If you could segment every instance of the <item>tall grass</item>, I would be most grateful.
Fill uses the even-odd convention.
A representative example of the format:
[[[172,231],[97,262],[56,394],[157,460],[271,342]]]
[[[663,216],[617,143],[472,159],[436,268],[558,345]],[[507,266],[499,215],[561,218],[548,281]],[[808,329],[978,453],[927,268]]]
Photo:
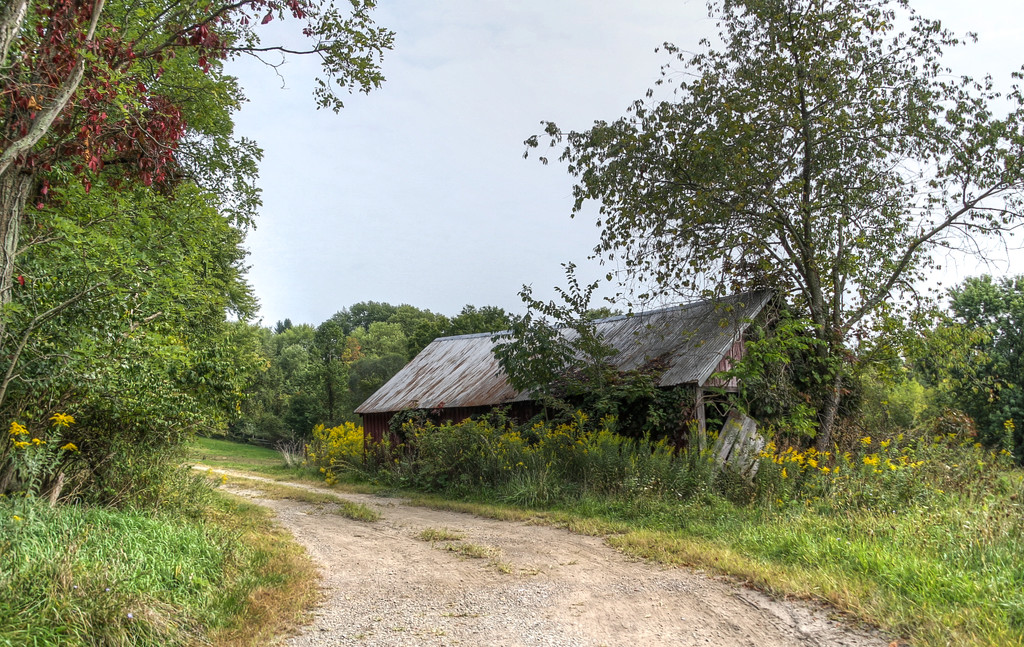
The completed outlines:
[[[253,507],[216,498],[209,501],[202,516],[70,506],[52,508],[29,499],[0,501],[0,616],[0,645],[124,645],[143,646],[200,644],[220,635],[229,638],[257,614],[255,626],[279,625],[287,619],[271,617],[254,606],[268,587],[286,588],[285,595],[302,604],[314,594],[315,578],[307,561],[287,547],[284,536],[270,528],[269,518]],[[286,600],[282,610],[293,615],[301,611]]]

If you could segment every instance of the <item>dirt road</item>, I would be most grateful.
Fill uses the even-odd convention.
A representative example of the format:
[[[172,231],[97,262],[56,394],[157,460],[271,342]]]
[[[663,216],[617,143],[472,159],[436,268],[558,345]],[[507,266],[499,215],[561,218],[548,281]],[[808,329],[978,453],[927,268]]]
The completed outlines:
[[[381,520],[371,523],[348,520],[322,505],[260,498],[258,491],[235,490],[274,510],[281,524],[293,533],[323,570],[326,598],[309,625],[283,644],[294,647],[331,646],[449,646],[593,647],[774,646],[886,646],[890,642],[877,634],[848,628],[829,618],[825,611],[805,604],[775,600],[736,584],[685,569],[660,567],[626,558],[599,539],[549,527],[494,520],[406,505],[399,499],[345,493],[344,498],[367,505],[381,514]],[[423,536],[452,537],[430,541]]]

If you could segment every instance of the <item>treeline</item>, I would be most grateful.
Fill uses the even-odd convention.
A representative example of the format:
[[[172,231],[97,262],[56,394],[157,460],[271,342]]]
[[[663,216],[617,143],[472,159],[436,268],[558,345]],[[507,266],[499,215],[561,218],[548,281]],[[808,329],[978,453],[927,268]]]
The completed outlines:
[[[308,439],[314,427],[319,424],[332,427],[345,422],[359,422],[354,410],[436,337],[491,332],[507,329],[510,324],[509,314],[499,307],[466,305],[457,315],[450,317],[405,304],[399,305],[369,301],[344,308],[319,325],[293,324],[290,319],[281,320],[272,328],[251,328],[259,340],[264,370],[241,404],[241,414],[229,427],[229,434],[237,439],[267,444]]]

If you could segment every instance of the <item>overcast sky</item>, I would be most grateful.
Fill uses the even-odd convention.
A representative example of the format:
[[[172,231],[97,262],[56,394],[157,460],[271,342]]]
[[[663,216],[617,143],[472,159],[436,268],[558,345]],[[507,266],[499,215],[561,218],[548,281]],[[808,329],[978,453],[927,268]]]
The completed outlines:
[[[376,21],[396,31],[396,46],[383,63],[388,82],[375,93],[351,96],[341,114],[316,110],[311,95],[314,61],[291,60],[280,69],[283,81],[272,70],[249,61],[232,62],[227,69],[240,78],[250,101],[236,117],[237,134],[255,139],[266,152],[260,171],[264,202],[257,229],[248,236],[250,279],[259,298],[264,326],[281,319],[318,324],[345,306],[368,300],[405,303],[453,316],[467,303],[522,311],[517,291],[530,283],[539,297],[552,298],[554,285],[563,284],[562,262],[577,262],[582,280],[594,280],[605,272],[587,258],[599,235],[593,218],[570,219],[572,179],[558,163],[543,167],[535,157],[523,160],[523,139],[540,131],[540,120],[553,120],[564,128],[584,129],[596,119],[615,119],[653,84],[666,57],[653,51],[666,40],[693,50],[700,38],[716,33],[701,0],[380,0]],[[989,72],[1005,86],[1012,71],[1024,65],[1024,4],[1018,0],[919,0],[913,4],[926,16],[938,18],[957,31],[977,31],[981,42],[947,57],[956,69],[979,76]],[[967,262],[954,267],[946,283],[979,270]],[[993,271],[1006,270],[1005,253],[998,253]],[[1024,263],[1017,261],[1009,271],[1024,272]]]

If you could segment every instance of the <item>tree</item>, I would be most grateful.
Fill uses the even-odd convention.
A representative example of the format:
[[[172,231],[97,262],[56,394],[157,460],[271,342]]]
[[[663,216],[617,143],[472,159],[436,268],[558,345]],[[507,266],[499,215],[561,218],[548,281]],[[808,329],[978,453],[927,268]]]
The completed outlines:
[[[233,55],[310,54],[320,57],[324,76],[315,92],[318,106],[338,110],[344,90],[371,90],[383,81],[378,66],[380,54],[391,45],[392,34],[369,20],[374,0],[354,0],[345,10],[318,0],[9,0],[0,11],[0,359],[0,407],[6,419],[38,420],[48,411],[73,406],[82,438],[82,474],[97,480],[117,462],[130,471],[180,444],[195,430],[215,431],[237,406],[258,362],[257,337],[250,328],[224,321],[229,312],[242,319],[250,317],[255,302],[245,282],[241,242],[260,202],[255,179],[260,152],[252,142],[233,138],[231,114],[245,100],[235,80],[223,73],[222,62]],[[285,17],[298,23],[311,44],[303,50],[259,42],[258,26]],[[9,484],[11,439],[0,439],[0,494]]]
[[[111,189],[100,179],[88,194],[79,183],[53,189],[62,208],[47,210],[46,219],[52,240],[27,247],[20,260],[24,283],[19,282],[17,299],[7,307],[8,330],[17,341],[0,364],[0,417],[23,424],[33,433],[45,433],[46,421],[55,411],[73,414],[77,422],[64,432],[63,442],[72,441],[79,451],[65,454],[52,473],[55,496],[65,473],[72,489],[92,499],[122,500],[126,497],[160,496],[163,478],[180,463],[179,447],[197,429],[212,431],[223,426],[234,412],[257,367],[256,340],[241,326],[225,321],[225,312],[245,319],[256,305],[244,280],[242,233],[212,203],[214,199],[186,182],[166,196],[138,184]],[[18,485],[18,458],[7,437],[0,444],[0,493]]]
[[[978,428],[982,441],[988,445],[1013,451],[1019,460],[1024,460],[1024,385],[1020,381],[1024,371],[1024,276],[997,279],[987,275],[968,279],[950,291],[950,318],[928,333],[918,364],[951,404],[971,416]]]
[[[315,94],[320,107],[341,108],[337,89],[372,89],[383,81],[377,65],[380,53],[391,46],[392,32],[375,27],[368,16],[374,0],[354,0],[347,15],[331,4],[305,0],[150,0],[142,2],[119,0],[10,0],[0,14],[0,308],[10,303],[27,204],[44,204],[52,182],[79,179],[88,188],[101,172],[145,183],[171,186],[187,175],[196,181],[229,178],[217,188],[225,192],[221,207],[242,219],[250,217],[259,200],[246,178],[254,174],[257,152],[250,142],[232,142],[223,122],[213,123],[203,117],[209,107],[218,115],[243,100],[233,80],[222,75],[221,60],[240,53],[288,52],[316,54],[322,61],[324,73]],[[313,45],[303,51],[261,44],[255,27],[286,15],[301,22]],[[4,313],[0,311],[0,344],[7,343]]]
[[[444,331],[444,334],[450,336],[502,331],[507,330],[511,323],[510,315],[502,308],[494,306],[485,306],[478,308],[467,303],[462,309],[459,314],[452,318],[449,324]]]
[[[934,264],[930,253],[940,247],[972,250],[972,238],[1000,233],[1020,222],[1022,207],[1022,95],[1015,85],[1009,96],[1010,115],[994,115],[997,94],[989,81],[954,76],[942,64],[943,51],[962,42],[942,26],[915,13],[906,0],[712,0],[708,10],[719,26],[721,45],[690,55],[669,44],[665,49],[684,65],[682,75],[667,67],[662,81],[676,85],[673,100],[635,102],[625,117],[578,132],[564,132],[549,122],[545,132],[576,180],[574,216],[592,199],[600,204],[601,237],[595,253],[618,262],[628,278],[646,282],[652,294],[712,297],[740,289],[771,286],[790,297],[795,314],[809,319],[820,342],[816,370],[824,385],[817,399],[819,448],[828,447],[844,387],[849,381],[849,343],[899,313],[902,297],[919,296],[920,280]],[[540,144],[536,135],[526,141],[529,148]]]
[[[591,299],[600,282],[582,286],[575,275],[575,264],[562,264],[566,275],[567,288],[555,287],[562,303],[540,301],[533,297],[532,287],[524,285],[519,294],[527,309],[526,315],[510,316],[510,325],[494,336],[495,344],[492,352],[512,386],[518,390],[528,390],[547,401],[551,401],[558,391],[569,391],[558,395],[578,395],[584,391],[604,392],[614,373],[608,361],[617,351],[602,341],[595,327]]]

